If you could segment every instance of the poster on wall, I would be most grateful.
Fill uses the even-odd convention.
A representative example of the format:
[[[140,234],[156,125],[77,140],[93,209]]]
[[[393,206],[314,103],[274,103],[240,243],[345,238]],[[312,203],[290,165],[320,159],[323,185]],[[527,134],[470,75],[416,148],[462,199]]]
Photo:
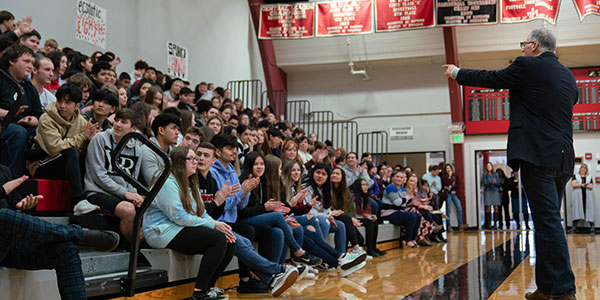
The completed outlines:
[[[285,4],[261,5],[260,21],[259,26],[259,39],[282,39],[305,38],[310,38],[314,36],[314,3],[298,3],[294,4]]]
[[[475,0],[471,1],[453,0],[437,0],[437,22],[438,26],[474,25],[489,24],[498,24],[497,14],[498,0]]]
[[[376,32],[386,32],[407,29],[434,27],[435,25],[435,19],[434,0],[376,0],[376,8],[375,12],[376,28]]]
[[[586,16],[594,14],[596,15],[600,15],[600,0],[573,0],[574,3],[581,22]]]
[[[554,25],[557,17],[560,4],[560,0],[537,0],[533,1],[529,0],[501,0],[501,23],[516,23],[525,22],[537,19],[543,19]]]
[[[91,2],[84,0],[76,0],[76,7],[77,12],[76,17],[76,31],[75,35],[77,39],[87,42],[91,44],[105,49],[106,43],[106,27],[107,13],[106,9],[102,8]]]
[[[317,14],[316,23],[317,31],[316,36],[320,37],[356,34],[364,34],[373,32],[373,17],[372,0],[350,1],[322,2],[317,3]]]
[[[188,75],[188,52],[187,48],[177,44],[173,42],[167,41],[167,74],[174,78],[179,78],[187,81]]]

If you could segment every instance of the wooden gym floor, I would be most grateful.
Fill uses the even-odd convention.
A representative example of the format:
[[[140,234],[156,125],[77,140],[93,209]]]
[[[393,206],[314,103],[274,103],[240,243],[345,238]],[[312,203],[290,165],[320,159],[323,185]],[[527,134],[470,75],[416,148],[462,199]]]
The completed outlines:
[[[524,299],[524,293],[535,289],[534,273],[535,255],[533,245],[533,231],[475,231],[449,234],[447,244],[435,244],[431,247],[408,248],[388,250],[388,255],[370,260],[366,267],[345,278],[341,278],[334,272],[319,273],[317,280],[301,280],[281,296],[285,299],[481,299]],[[600,262],[600,243],[594,235],[567,235],[573,270],[575,273],[578,299],[600,299],[600,290],[598,290]],[[273,298],[265,294],[238,294],[233,289],[228,291],[231,300],[238,299],[266,299]]]
[[[533,231],[504,230],[506,231],[470,231],[448,233],[448,244],[435,244],[430,247],[408,248],[388,250],[388,255],[370,260],[364,268],[345,278],[339,277],[336,272],[320,272],[317,280],[300,280],[281,296],[282,299],[377,299],[381,300],[394,299],[471,299],[475,300],[486,299],[524,299],[525,292],[535,290],[534,271],[535,257]],[[599,281],[600,257],[600,240],[589,234],[567,235],[573,270],[576,275],[577,299],[600,299]],[[183,299],[190,296],[193,283],[182,286],[139,294],[131,298],[122,297],[118,299]],[[268,294],[237,294],[234,287],[226,291],[230,300],[245,299],[274,299]],[[221,287],[230,287],[237,284],[237,276],[230,275],[223,278],[216,284]],[[383,249],[394,245],[388,243],[379,247]]]

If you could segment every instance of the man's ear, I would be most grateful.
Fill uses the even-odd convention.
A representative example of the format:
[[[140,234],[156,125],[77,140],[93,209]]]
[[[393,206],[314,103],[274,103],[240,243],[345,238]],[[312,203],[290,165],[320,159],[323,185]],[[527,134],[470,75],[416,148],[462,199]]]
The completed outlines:
[[[158,127],[158,135],[164,135],[164,130],[166,129],[163,127]]]
[[[217,158],[221,156],[221,149],[217,149],[216,152],[216,156]]]

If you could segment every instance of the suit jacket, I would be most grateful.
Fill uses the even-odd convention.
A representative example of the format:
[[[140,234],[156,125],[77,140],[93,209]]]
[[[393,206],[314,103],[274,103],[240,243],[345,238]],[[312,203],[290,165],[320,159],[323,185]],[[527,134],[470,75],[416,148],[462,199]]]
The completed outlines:
[[[456,79],[461,84],[481,87],[510,89],[509,95],[510,103],[510,125],[508,131],[508,144],[507,148],[508,164],[511,168],[517,170],[521,161],[571,174],[573,173],[574,161],[572,114],[573,106],[578,100],[578,90],[574,76],[566,67],[559,63],[554,53],[550,52],[545,52],[535,57],[520,56],[516,58],[512,64],[505,69],[494,71],[460,69]]]

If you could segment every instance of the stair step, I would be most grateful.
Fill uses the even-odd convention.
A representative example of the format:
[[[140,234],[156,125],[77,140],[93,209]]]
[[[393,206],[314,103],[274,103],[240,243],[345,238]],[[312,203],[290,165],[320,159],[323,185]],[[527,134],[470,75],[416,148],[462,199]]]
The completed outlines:
[[[63,217],[38,217],[41,219],[51,223],[64,225],[68,225],[69,223],[69,217],[67,216]]]
[[[127,271],[122,272],[118,272],[90,277],[85,277],[86,285],[86,292],[88,297],[101,296],[106,296],[114,294],[120,294],[121,292],[122,281],[127,277]],[[147,267],[137,268],[135,284],[136,289],[141,289],[147,287],[160,285],[168,282],[167,271],[163,270],[157,270]]]
[[[82,269],[85,277],[93,276],[103,274],[127,271],[129,262],[129,252],[100,252],[85,250],[81,250],[80,254],[82,265]]]

